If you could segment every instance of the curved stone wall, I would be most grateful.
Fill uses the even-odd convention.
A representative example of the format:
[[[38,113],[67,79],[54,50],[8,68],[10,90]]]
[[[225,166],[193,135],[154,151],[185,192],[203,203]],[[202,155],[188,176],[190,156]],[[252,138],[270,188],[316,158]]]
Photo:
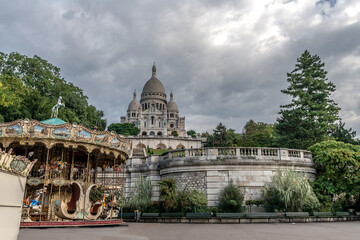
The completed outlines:
[[[128,163],[128,172],[130,179],[127,180],[130,189],[141,175],[148,177],[153,181],[154,187],[154,200],[159,197],[157,181],[166,178],[174,178],[177,182],[177,186],[179,190],[186,188],[190,190],[196,189],[205,193],[207,197],[209,206],[213,206],[217,205],[219,197],[221,191],[231,180],[242,188],[245,194],[245,200],[255,199],[259,199],[263,188],[266,184],[271,182],[273,176],[278,169],[285,169],[292,168],[296,171],[306,173],[311,179],[315,179],[315,169],[310,152],[301,150],[269,148],[226,148],[210,149],[201,148],[197,149],[188,149],[172,151],[160,156],[154,156],[142,159],[131,159]]]

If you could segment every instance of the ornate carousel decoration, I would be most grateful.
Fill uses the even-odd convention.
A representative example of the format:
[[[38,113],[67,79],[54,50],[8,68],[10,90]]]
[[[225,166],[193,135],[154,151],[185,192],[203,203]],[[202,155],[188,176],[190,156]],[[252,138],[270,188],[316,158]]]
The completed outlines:
[[[89,129],[81,125],[67,123],[56,117],[58,108],[64,105],[60,99],[53,109],[53,118],[44,121],[30,120],[18,120],[7,123],[0,123],[0,143],[3,149],[12,149],[8,151],[20,156],[14,157],[9,161],[8,153],[0,150],[0,168],[24,175],[28,175],[23,204],[23,221],[60,221],[81,219],[86,220],[95,220],[101,218],[110,218],[117,217],[122,205],[124,194],[124,185],[125,181],[124,172],[125,163],[131,152],[131,143],[115,133],[107,131],[98,131]],[[30,162],[34,159],[38,160]]]

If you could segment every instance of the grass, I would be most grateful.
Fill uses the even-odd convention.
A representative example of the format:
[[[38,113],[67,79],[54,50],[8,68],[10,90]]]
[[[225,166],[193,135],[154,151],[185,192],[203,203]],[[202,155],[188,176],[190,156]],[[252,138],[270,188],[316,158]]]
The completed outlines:
[[[152,152],[152,155],[160,155],[166,152],[172,151],[174,149],[150,149],[150,152]],[[146,149],[146,153],[149,157],[150,154]]]

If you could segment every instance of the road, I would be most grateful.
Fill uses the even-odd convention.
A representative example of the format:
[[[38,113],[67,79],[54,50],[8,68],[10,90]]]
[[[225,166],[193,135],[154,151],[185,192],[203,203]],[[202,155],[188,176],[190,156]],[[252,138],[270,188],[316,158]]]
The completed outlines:
[[[279,224],[171,224],[149,223],[131,223],[127,226],[117,227],[81,228],[34,229],[21,229],[18,240],[40,240],[44,239],[49,240],[120,240],[177,240],[184,239],[189,240],[193,239],[200,240],[259,240],[264,239],[269,240],[273,239],[278,240],[297,240],[310,239],[327,240],[337,239],[356,240],[360,239],[360,221],[355,222],[317,223],[305,223],[289,224],[285,223]]]

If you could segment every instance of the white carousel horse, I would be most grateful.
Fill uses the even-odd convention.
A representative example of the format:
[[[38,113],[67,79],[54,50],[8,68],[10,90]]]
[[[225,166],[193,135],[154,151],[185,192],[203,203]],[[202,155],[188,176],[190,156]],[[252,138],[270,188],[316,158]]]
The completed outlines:
[[[65,106],[64,102],[63,104],[62,102],[62,98],[63,97],[59,96],[57,104],[53,106],[52,111],[51,118],[57,118],[58,116],[58,110],[61,106]]]

